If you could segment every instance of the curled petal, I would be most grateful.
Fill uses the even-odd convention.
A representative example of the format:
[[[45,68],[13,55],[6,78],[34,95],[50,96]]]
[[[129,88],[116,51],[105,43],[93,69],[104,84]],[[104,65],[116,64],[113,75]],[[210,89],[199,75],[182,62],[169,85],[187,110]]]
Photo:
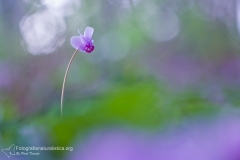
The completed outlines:
[[[81,36],[82,35],[79,29],[78,32],[80,35]]]
[[[85,31],[84,32],[84,37],[91,39],[92,39],[92,37],[94,30],[92,27],[86,27]]]
[[[70,42],[72,46],[73,47],[78,50],[83,51],[81,52],[85,52],[85,49],[84,51],[85,46],[82,41],[82,37],[81,39],[82,36],[73,36],[70,41]]]
[[[81,43],[84,47],[89,44],[89,39],[81,35],[80,36]]]

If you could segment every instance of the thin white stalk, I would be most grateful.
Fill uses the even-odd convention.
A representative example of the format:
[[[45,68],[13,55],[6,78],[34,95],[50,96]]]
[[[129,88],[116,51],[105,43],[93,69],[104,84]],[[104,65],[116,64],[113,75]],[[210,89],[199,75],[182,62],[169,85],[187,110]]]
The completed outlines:
[[[63,102],[64,92],[65,84],[69,69],[73,59],[76,54],[78,50],[76,50],[73,54],[70,60],[66,70],[64,78],[62,87],[61,100],[61,118],[62,116],[63,106]]]

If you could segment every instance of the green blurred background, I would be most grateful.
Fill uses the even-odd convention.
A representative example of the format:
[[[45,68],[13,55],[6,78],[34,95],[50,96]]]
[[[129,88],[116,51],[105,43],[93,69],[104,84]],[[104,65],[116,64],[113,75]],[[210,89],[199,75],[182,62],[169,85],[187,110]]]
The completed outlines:
[[[210,120],[220,114],[226,114],[231,115],[239,112],[240,94],[239,88],[240,84],[240,5],[238,0],[96,0],[0,0],[0,148],[5,148],[13,144],[25,146],[73,146],[84,141],[87,136],[99,130],[106,130],[110,128],[129,128],[152,132],[176,126],[187,125],[195,121],[201,121]],[[67,65],[74,51],[69,42],[71,36],[78,36],[78,28],[82,33],[87,26],[94,27],[93,37],[95,50],[90,54],[78,52],[72,64],[66,83],[63,114],[62,119],[60,113],[60,101],[62,82]],[[65,151],[49,151],[42,154],[35,159],[64,159],[69,152]]]

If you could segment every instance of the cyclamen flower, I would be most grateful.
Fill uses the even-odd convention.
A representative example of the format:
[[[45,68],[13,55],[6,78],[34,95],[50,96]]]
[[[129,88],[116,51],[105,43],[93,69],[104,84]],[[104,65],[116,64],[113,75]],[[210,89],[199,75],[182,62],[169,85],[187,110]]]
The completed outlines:
[[[81,36],[73,36],[70,41],[71,44],[76,50],[73,54],[70,60],[66,70],[63,82],[61,98],[61,115],[62,117],[63,103],[64,91],[65,83],[68,73],[68,71],[72,62],[72,61],[78,50],[83,52],[90,53],[94,50],[93,42],[92,37],[94,30],[92,27],[86,27],[85,32],[84,30],[84,35],[81,34],[79,30],[78,31],[80,35]]]
[[[81,36],[74,36],[72,37],[70,42],[72,46],[73,47],[78,50],[82,51],[83,52],[91,53],[94,49],[92,37],[94,30],[92,27],[86,27],[85,32],[84,30],[84,35],[81,34],[79,30],[78,31],[80,35]]]

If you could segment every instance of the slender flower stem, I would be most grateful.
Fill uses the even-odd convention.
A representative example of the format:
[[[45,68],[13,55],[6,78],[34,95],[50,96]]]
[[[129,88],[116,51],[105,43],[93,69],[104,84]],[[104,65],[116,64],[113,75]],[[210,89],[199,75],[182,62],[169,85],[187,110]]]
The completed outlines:
[[[64,78],[62,87],[61,100],[61,118],[62,116],[63,106],[63,102],[64,92],[65,84],[69,69],[73,59],[76,54],[78,50],[76,50],[73,54],[70,60],[66,70]]]

